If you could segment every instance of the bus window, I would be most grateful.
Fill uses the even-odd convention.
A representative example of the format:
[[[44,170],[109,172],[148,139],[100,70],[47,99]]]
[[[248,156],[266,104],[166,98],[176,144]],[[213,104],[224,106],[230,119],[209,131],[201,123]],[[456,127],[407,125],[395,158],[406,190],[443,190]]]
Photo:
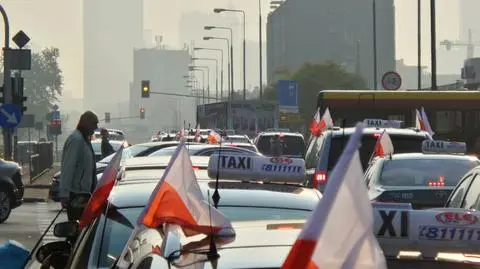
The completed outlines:
[[[441,133],[446,133],[454,131],[459,129],[462,127],[462,123],[461,112],[457,111],[437,111],[436,114],[436,119],[435,130]]]

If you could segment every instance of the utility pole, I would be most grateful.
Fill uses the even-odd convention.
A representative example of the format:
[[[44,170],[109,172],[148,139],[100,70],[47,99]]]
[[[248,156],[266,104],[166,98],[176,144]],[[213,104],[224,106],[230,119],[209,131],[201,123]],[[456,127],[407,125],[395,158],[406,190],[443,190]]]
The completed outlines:
[[[437,89],[437,79],[436,60],[436,9],[435,4],[436,6],[436,0],[430,0],[430,9],[431,31],[431,90],[436,91]]]

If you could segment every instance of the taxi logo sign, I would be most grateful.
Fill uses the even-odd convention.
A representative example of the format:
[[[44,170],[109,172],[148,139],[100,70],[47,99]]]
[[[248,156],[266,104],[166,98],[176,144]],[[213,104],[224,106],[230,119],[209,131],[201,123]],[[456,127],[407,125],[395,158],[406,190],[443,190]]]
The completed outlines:
[[[272,157],[271,159],[270,157],[270,162],[274,164],[281,164],[288,165],[292,164],[293,160],[289,158],[283,157]]]
[[[436,215],[436,217],[435,217],[437,221],[443,224],[469,225],[474,224],[478,221],[478,218],[474,215],[470,213],[452,212],[444,212]]]

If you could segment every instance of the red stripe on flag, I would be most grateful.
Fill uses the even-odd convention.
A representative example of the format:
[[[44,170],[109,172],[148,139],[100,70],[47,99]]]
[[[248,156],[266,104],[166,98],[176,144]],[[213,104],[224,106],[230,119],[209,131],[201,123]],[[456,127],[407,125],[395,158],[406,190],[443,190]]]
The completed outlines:
[[[207,234],[217,233],[222,229],[218,227],[212,227],[208,225],[204,226],[198,225],[197,221],[194,218],[178,193],[168,182],[164,181],[162,184],[153,201],[141,220],[142,224],[150,228],[157,228],[164,223],[171,223],[181,226],[186,236],[192,236],[200,233]]]
[[[100,183],[104,185],[99,185],[95,190],[92,195],[87,205],[83,211],[79,221],[80,228],[83,228],[87,226],[95,219],[99,216],[105,207],[107,203],[109,195],[115,184],[117,172],[114,168],[104,172],[109,174],[105,175],[105,181]]]
[[[289,254],[282,267],[282,269],[297,269],[301,268],[308,269],[320,269],[311,259],[317,243],[315,240],[311,240],[297,239],[295,243],[292,247]]]

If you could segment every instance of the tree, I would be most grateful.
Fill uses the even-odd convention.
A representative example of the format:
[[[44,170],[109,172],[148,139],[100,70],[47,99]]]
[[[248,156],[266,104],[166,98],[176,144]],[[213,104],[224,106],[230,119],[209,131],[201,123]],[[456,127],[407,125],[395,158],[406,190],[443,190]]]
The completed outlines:
[[[366,88],[365,82],[361,76],[347,71],[341,66],[331,61],[320,63],[306,63],[294,73],[289,73],[288,70],[283,70],[276,73],[276,77],[280,79],[289,79],[298,81],[299,85],[299,110],[303,117],[309,121],[312,117],[316,108],[316,101],[319,90],[326,89],[341,89],[345,90],[362,89]],[[264,100],[278,100],[277,97],[276,85],[270,85],[265,89]]]
[[[58,101],[58,97],[61,96],[63,87],[63,75],[58,63],[59,53],[59,48],[44,48],[41,52],[32,54],[32,66],[30,71],[23,71],[25,89],[24,94],[28,97],[27,104],[27,114],[36,114],[36,120],[39,121],[51,110],[54,104]]]
[[[24,79],[24,96],[28,97],[26,104],[27,109],[26,114],[34,114],[36,117],[36,121],[43,121],[46,113],[50,111],[53,106],[61,95],[63,87],[63,75],[58,63],[59,53],[59,49],[53,47],[49,48],[46,48],[37,53],[32,53],[31,66],[31,70],[21,72]]]

